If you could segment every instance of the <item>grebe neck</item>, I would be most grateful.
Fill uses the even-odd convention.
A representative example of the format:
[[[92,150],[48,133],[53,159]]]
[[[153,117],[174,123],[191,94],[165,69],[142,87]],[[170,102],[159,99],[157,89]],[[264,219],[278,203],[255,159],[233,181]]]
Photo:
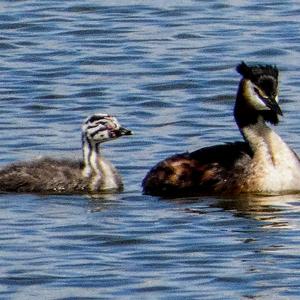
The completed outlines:
[[[82,172],[83,177],[89,178],[90,184],[90,191],[96,191],[100,189],[100,188],[104,190],[107,189],[116,189],[119,187],[119,183],[120,179],[119,179],[113,166],[107,161],[104,158],[101,154],[100,151],[99,143],[90,142],[84,135],[82,139],[83,158],[84,166]]]
[[[90,141],[83,135],[82,138],[83,159],[83,170],[82,172],[84,177],[89,177],[97,175],[101,175],[101,169],[98,161],[101,156],[100,153],[99,148],[99,144],[96,144]]]
[[[280,164],[283,158],[282,155],[283,152],[292,152],[289,147],[281,138],[278,134],[267,125],[262,116],[259,116],[256,123],[240,128],[242,134],[246,142],[248,142],[255,156],[259,156],[261,161],[266,160],[274,165]]]

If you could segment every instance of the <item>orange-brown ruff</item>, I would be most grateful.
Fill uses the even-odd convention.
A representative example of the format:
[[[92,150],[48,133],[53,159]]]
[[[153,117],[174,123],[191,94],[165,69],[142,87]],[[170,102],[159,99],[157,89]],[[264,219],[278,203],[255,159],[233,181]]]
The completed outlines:
[[[143,189],[145,194],[169,196],[201,194],[229,194],[252,193],[278,193],[296,191],[300,191],[300,165],[298,157],[286,144],[266,123],[278,124],[278,116],[282,114],[278,102],[278,71],[276,67],[268,65],[248,66],[243,62],[237,66],[237,71],[243,76],[239,84],[234,111],[234,116],[245,142],[237,142],[203,148],[194,152],[175,155],[160,162],[149,171],[143,181]]]

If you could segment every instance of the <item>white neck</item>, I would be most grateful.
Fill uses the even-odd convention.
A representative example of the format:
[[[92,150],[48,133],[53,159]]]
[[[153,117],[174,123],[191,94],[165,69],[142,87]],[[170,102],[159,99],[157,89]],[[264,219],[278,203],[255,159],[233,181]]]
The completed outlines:
[[[95,159],[101,153],[98,153],[98,150],[95,145],[91,143],[90,143],[83,135],[82,140],[83,159],[84,167],[82,173],[84,177],[88,177],[92,176],[93,173],[98,172],[98,168],[95,165],[96,162]]]
[[[266,124],[263,118],[259,117],[257,123],[246,126],[241,129],[243,135],[246,141],[248,141],[250,146],[254,153],[257,157],[259,155],[261,160],[266,160],[273,163],[275,165],[282,161],[283,150],[285,152],[292,153],[288,145],[283,141],[279,135],[268,126]]]
[[[259,117],[257,123],[243,127],[241,130],[246,141],[248,141],[253,152],[253,156],[251,170],[255,182],[260,182],[261,187],[260,190],[272,191],[295,190],[300,190],[300,164],[297,156],[275,131],[268,127],[262,117]]]
[[[276,156],[276,149],[274,149],[274,143],[273,139],[280,143],[284,143],[278,135],[269,127],[266,124],[262,117],[259,117],[257,123],[246,126],[241,129],[241,131],[246,141],[248,141],[250,146],[253,151],[254,155],[262,155],[261,159],[269,159],[274,160],[274,156]]]
[[[84,136],[82,142],[83,155],[84,167],[82,171],[82,175],[86,178],[90,178],[90,189],[93,191],[108,189],[115,189],[119,187],[119,178],[113,166],[101,156],[99,149],[99,144],[92,143],[88,141]]]

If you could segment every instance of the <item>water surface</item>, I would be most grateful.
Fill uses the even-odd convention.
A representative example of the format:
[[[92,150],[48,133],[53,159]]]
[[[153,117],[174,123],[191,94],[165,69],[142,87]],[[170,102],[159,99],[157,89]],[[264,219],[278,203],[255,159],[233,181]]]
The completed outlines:
[[[300,282],[299,263],[300,195],[266,197],[243,197],[239,199],[204,197],[170,200],[142,195],[140,184],[148,169],[155,163],[168,155],[218,143],[241,139],[233,119],[232,110],[239,77],[234,68],[240,61],[276,64],[280,70],[280,95],[284,118],[277,130],[296,151],[300,152],[299,100],[300,87],[299,8],[297,1],[231,1],[226,4],[215,1],[121,1],[46,1],[28,0],[24,1],[1,1],[0,8],[0,164],[4,165],[17,160],[32,159],[45,155],[76,158],[81,156],[80,127],[83,118],[95,112],[107,112],[117,115],[121,123],[134,131],[134,136],[118,140],[104,146],[103,152],[118,168],[124,179],[125,191],[119,194],[108,194],[95,199],[85,196],[0,195],[0,225],[1,229],[0,264],[0,298],[5,299],[175,299],[298,299]]]

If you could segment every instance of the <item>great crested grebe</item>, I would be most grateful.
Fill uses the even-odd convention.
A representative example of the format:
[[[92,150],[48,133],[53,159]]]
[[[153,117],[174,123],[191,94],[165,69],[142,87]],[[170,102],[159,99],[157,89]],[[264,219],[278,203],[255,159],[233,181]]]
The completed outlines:
[[[249,66],[243,62],[235,68],[242,76],[238,89],[234,111],[234,117],[245,142],[237,142],[203,148],[191,153],[185,153],[172,156],[160,162],[149,171],[142,183],[144,193],[154,195],[183,195],[207,193],[212,194],[268,193],[284,193],[300,191],[300,165],[299,158],[281,138],[266,123],[276,124],[279,122],[278,115],[282,115],[278,102],[278,69],[274,66],[267,65]]]
[[[99,149],[100,143],[115,139],[124,135],[131,135],[131,131],[120,126],[116,118],[107,114],[102,114],[98,113],[89,117],[82,126],[82,139],[83,161],[74,161],[65,159],[57,160],[50,158],[45,158],[34,161],[25,162],[21,162],[9,165],[0,170],[0,192],[41,193],[51,194],[88,193],[95,193],[107,190],[118,190],[122,188],[122,182],[121,178],[114,167],[106,160],[101,155]]]

